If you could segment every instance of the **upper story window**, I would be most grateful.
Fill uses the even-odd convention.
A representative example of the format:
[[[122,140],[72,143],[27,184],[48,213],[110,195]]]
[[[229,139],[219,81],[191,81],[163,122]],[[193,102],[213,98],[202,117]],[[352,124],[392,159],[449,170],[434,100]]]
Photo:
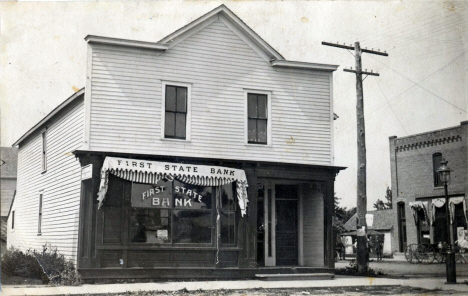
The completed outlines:
[[[440,181],[438,172],[437,171],[441,165],[442,158],[442,154],[440,153],[434,153],[432,157],[433,159],[433,169],[434,187],[444,186],[443,185],[441,181]]]
[[[41,160],[42,170],[43,172],[47,170],[47,134],[45,130],[41,135],[42,146],[41,149]]]
[[[11,213],[12,216],[11,221],[12,221],[11,224],[11,229],[14,229],[15,223],[15,213],[14,209]]]
[[[39,194],[39,200],[38,217],[38,234],[41,234],[42,232],[42,211],[43,197],[43,193]]]
[[[270,104],[270,92],[250,92],[250,91],[246,93],[247,101],[247,143],[252,144],[259,144],[266,145],[270,144],[271,135],[271,131]]]
[[[163,83],[164,95],[164,111],[164,131],[163,138],[189,140],[190,124],[189,112],[190,94],[190,85],[182,84]]]

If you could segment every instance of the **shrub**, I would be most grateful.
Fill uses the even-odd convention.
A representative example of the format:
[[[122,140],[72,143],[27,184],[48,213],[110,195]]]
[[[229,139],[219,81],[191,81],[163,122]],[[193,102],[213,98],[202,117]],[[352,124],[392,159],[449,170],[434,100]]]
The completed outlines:
[[[358,270],[358,266],[356,260],[351,260],[349,265],[351,265],[349,267],[345,267],[345,269],[335,269],[335,274],[342,275],[364,276],[375,277],[384,275],[385,274],[380,271],[376,271],[369,267],[368,266],[364,272],[359,272]]]
[[[8,250],[3,256],[1,260],[2,271],[9,275],[30,278],[41,279],[45,283],[51,283],[55,285],[76,285],[80,284],[80,278],[72,261],[66,259],[63,255],[58,252],[56,248],[54,250],[48,243],[42,247],[42,251],[30,250],[23,252],[13,248]]]

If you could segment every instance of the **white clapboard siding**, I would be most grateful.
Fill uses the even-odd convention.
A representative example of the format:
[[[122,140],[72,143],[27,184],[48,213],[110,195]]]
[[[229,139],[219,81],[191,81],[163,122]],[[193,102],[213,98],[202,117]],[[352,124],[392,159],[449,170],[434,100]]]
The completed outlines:
[[[18,161],[17,192],[12,210],[15,210],[15,226],[13,231],[11,227],[11,215],[8,223],[8,247],[13,246],[22,250],[33,249],[41,249],[44,244],[48,243],[57,248],[61,254],[76,262],[77,250],[79,204],[80,200],[81,170],[79,162],[71,152],[82,146],[84,130],[84,106],[83,97],[78,98],[67,108],[47,125],[47,171],[42,174],[41,157],[41,133],[35,133],[28,138],[19,146]],[[38,236],[38,217],[39,195],[42,191],[43,197],[42,234]]]
[[[324,266],[324,214],[323,193],[310,189],[304,191],[305,196],[303,202],[303,254],[304,266]]]
[[[219,19],[163,53],[149,50],[92,44],[91,89],[89,146],[91,150],[150,154],[281,162],[332,165],[330,72],[325,72],[273,67],[262,58],[246,43]],[[191,141],[182,141],[161,139],[162,101],[162,81],[191,83]],[[272,97],[270,120],[272,120],[272,145],[266,146],[245,145],[245,104],[244,89],[271,91]]]

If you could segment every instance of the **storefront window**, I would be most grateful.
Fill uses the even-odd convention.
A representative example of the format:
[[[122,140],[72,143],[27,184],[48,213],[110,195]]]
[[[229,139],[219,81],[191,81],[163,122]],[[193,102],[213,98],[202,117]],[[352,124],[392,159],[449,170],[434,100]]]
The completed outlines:
[[[132,183],[130,223],[130,242],[135,243],[160,244],[211,244],[213,241],[214,218],[213,213],[213,187],[209,186],[198,186],[187,184],[174,180],[163,180],[154,185],[150,184]]]
[[[154,209],[132,208],[130,218],[130,241],[138,243],[156,243],[158,244],[171,243],[171,232],[169,210],[167,209]]]
[[[221,243],[227,245],[232,245],[236,243],[235,237],[236,227],[236,206],[237,204],[236,199],[237,199],[236,195],[235,184],[229,184],[221,187],[221,195],[220,193],[221,200]]]
[[[213,220],[211,211],[185,210],[175,210],[173,213],[174,222],[173,243],[200,244],[210,244],[212,241],[211,232]]]

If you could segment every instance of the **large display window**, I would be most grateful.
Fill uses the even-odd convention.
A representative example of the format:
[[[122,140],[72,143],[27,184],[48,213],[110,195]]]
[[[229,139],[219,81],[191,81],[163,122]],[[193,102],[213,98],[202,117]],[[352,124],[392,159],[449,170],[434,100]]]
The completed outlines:
[[[216,243],[217,235],[217,224],[218,214],[220,222],[219,236],[221,245],[236,245],[237,201],[235,183],[222,186],[199,186],[183,183],[176,180],[163,180],[154,185],[133,182],[131,188],[131,207],[129,215],[129,243],[138,245],[147,244],[172,245],[201,245],[212,246]]]

